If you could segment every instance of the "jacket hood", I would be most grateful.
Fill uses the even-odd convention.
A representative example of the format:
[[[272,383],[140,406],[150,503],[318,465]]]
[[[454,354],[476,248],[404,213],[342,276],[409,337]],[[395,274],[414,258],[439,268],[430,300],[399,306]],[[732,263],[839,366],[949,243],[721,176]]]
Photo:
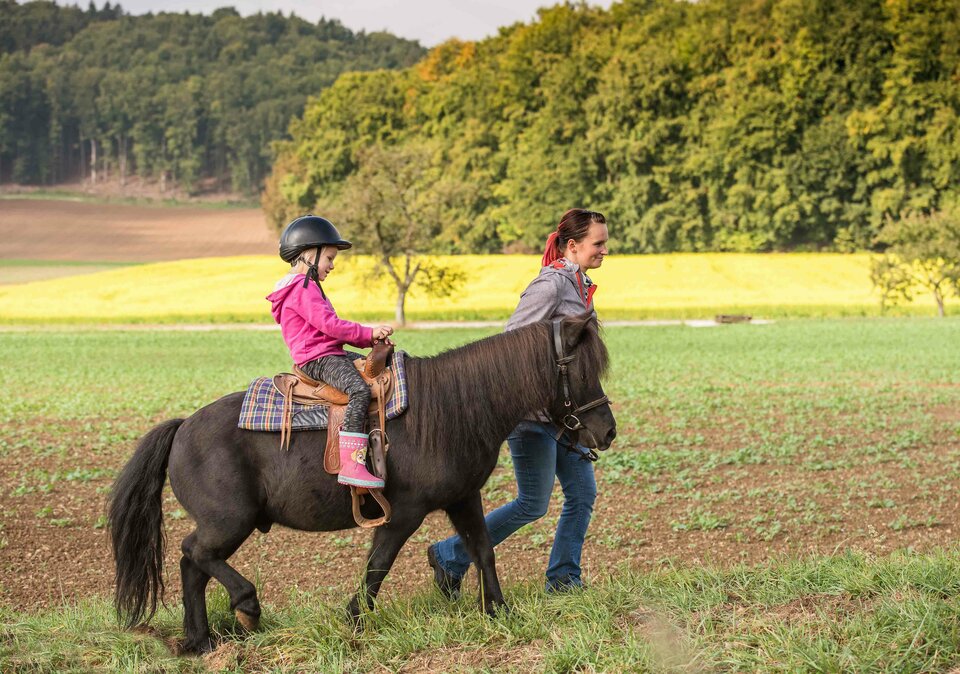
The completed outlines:
[[[271,312],[277,323],[280,323],[283,304],[290,292],[301,284],[305,277],[304,274],[288,274],[278,281],[273,292],[272,292],[265,298],[271,302]]]

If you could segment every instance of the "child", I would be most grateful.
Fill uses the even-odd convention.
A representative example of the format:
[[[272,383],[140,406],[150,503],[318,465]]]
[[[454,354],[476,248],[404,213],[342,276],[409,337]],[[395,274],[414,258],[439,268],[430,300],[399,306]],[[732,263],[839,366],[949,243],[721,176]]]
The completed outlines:
[[[280,258],[291,264],[290,273],[279,281],[267,299],[272,302],[272,314],[281,327],[282,334],[295,363],[311,377],[329,384],[345,392],[349,398],[340,434],[339,448],[341,469],[337,479],[340,484],[369,488],[383,488],[384,481],[369,473],[365,465],[368,437],[363,431],[370,401],[370,390],[343,348],[344,344],[362,348],[372,346],[373,340],[387,338],[394,330],[385,324],[373,328],[339,318],[320,284],[334,268],[334,262],[339,250],[349,249],[353,245],[342,238],[334,225],[324,218],[307,214],[290,222],[281,235],[279,247]]]

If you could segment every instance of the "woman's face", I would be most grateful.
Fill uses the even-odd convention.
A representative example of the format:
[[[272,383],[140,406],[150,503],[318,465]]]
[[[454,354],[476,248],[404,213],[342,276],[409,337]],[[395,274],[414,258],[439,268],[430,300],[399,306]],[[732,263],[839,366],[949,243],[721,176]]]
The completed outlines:
[[[590,226],[586,236],[579,242],[571,240],[567,241],[567,250],[564,257],[577,264],[583,269],[595,269],[600,267],[607,253],[608,230],[606,224],[593,221]]]

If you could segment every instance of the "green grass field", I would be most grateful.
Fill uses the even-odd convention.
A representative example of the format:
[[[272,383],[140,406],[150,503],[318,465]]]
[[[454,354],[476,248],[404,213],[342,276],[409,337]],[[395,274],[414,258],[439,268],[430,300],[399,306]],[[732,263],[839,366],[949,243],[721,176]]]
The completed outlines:
[[[712,328],[608,328],[605,336],[613,358],[608,388],[621,434],[597,465],[600,496],[584,554],[590,589],[579,596],[545,597],[539,584],[558,509],[498,547],[498,560],[512,614],[491,620],[478,616],[473,595],[449,605],[431,590],[419,550],[446,530],[432,521],[410,541],[418,553],[387,578],[383,602],[363,634],[353,639],[339,615],[357,575],[342,585],[302,580],[294,588],[283,573],[306,579],[312,567],[343,563],[359,568],[367,536],[327,534],[301,540],[276,531],[254,542],[243,564],[266,592],[263,628],[254,635],[239,634],[219,585],[210,593],[210,614],[223,645],[205,660],[172,658],[159,638],[179,636],[181,613],[176,600],[156,618],[154,634],[118,631],[109,608],[110,581],[101,500],[136,438],[159,419],[185,414],[258,376],[288,367],[279,333],[247,331],[196,332],[44,330],[0,333],[0,499],[0,670],[5,671],[655,671],[946,671],[960,665],[960,555],[953,530],[960,515],[960,320],[949,319],[809,320]],[[396,336],[403,349],[422,356],[489,334],[490,330],[405,331]],[[483,493],[490,508],[513,498],[513,479],[506,456]],[[80,558],[95,548],[99,565],[89,562],[90,579],[77,583],[43,546]],[[172,548],[189,524],[172,500],[164,506]],[[67,388],[36,385],[38,370],[70,384]],[[40,551],[26,568],[18,550],[34,541]],[[168,585],[178,586],[174,555],[167,563]],[[29,605],[33,595],[46,595],[47,602]]]
[[[245,199],[223,200],[186,199],[116,196],[108,196],[100,194],[88,194],[80,191],[65,189],[30,189],[21,191],[16,190],[0,193],[0,201],[7,199],[22,199],[26,198],[39,201],[66,201],[103,204],[123,204],[153,206],[161,206],[167,208],[185,207],[196,208],[224,209],[231,208],[260,208],[259,200],[249,198]]]
[[[41,614],[24,614],[0,608],[0,664],[5,672],[125,671],[130,672],[548,672],[770,671],[775,672],[945,672],[960,663],[957,595],[960,591],[960,554],[955,550],[920,555],[903,552],[879,559],[855,554],[721,570],[697,568],[668,569],[642,575],[624,565],[576,597],[547,597],[532,583],[508,589],[513,612],[493,619],[481,617],[470,598],[450,604],[434,592],[386,604],[368,617],[365,632],[357,638],[346,628],[338,607],[319,604],[307,593],[295,593],[283,611],[268,610],[258,634],[239,634],[225,592],[219,587],[207,597],[211,623],[223,644],[205,659],[171,657],[160,639],[180,634],[178,610],[161,610],[150,633],[120,632],[106,601],[89,601]]]
[[[131,265],[124,263],[96,262],[83,262],[6,259],[1,259],[0,264],[0,286],[7,285],[17,285],[58,278],[69,277],[100,272]]]

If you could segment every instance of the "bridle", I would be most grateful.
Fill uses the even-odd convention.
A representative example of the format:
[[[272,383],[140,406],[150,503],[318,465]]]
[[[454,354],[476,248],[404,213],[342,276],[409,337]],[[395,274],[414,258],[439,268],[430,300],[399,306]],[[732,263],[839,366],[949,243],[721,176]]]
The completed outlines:
[[[562,319],[557,319],[552,322],[554,354],[559,386],[562,390],[563,396],[564,415],[557,425],[559,429],[555,439],[558,444],[566,449],[579,455],[582,460],[596,461],[599,457],[595,450],[582,447],[564,438],[568,432],[583,430],[592,435],[591,431],[582,424],[579,415],[605,404],[610,404],[609,398],[605,395],[583,405],[577,405],[571,397],[568,365],[575,359],[576,355],[566,355],[563,346],[561,327]]]

